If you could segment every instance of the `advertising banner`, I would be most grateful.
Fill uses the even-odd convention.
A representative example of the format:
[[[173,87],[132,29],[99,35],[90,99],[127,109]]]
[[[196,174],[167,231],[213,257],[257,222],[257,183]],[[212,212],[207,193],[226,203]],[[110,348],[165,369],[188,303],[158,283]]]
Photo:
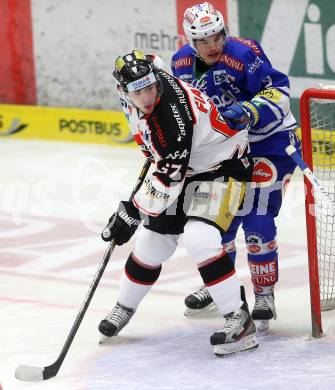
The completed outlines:
[[[112,145],[125,145],[130,146],[135,145],[123,112],[117,112],[97,110],[70,109],[34,106],[8,105],[0,105],[0,137],[6,137],[10,136],[14,138],[27,139],[38,139],[92,143]]]
[[[291,87],[292,105],[295,116],[299,122],[299,99],[303,91],[308,88],[317,88],[324,85],[335,85],[335,3],[331,0],[300,0],[294,2],[290,0],[258,0],[256,5],[248,0],[238,0],[239,29],[241,36],[253,38],[259,41],[268,57],[275,67],[289,76]]]

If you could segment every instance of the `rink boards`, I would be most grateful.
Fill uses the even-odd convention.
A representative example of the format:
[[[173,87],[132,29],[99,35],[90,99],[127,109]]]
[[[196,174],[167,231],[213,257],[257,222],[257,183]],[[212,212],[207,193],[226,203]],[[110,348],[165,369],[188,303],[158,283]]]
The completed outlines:
[[[134,146],[135,144],[126,119],[123,112],[73,108],[66,108],[20,105],[0,105],[0,137],[2,136],[26,139],[35,139],[78,142],[118,146],[123,145],[130,146]],[[312,137],[313,161],[315,166],[331,166],[335,164],[335,158],[334,154],[335,150],[334,130],[326,130],[312,129]],[[300,129],[298,129],[298,134],[300,138]]]
[[[128,146],[134,145],[133,138],[128,126],[126,118],[122,112],[86,109],[70,108],[61,108],[23,105],[0,105],[0,136],[11,137],[25,139],[37,139],[104,144],[117,146],[126,144]]]

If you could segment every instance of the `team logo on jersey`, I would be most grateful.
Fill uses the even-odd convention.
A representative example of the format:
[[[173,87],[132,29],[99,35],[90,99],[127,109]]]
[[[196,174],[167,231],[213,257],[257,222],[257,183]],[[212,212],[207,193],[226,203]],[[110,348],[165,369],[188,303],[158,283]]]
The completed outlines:
[[[152,116],[152,122],[155,130],[155,134],[158,140],[161,147],[166,148],[168,144],[167,143],[164,132],[163,131],[158,120],[158,119],[157,115],[153,115],[155,116]]]
[[[248,73],[250,74],[254,74],[257,69],[260,68],[261,64],[265,62],[261,59],[261,58],[257,56],[255,60],[250,64],[248,64]]]
[[[182,118],[176,104],[174,103],[170,103],[170,106],[172,110],[173,115],[176,120],[179,130],[177,138],[177,139],[179,143],[186,134],[185,127],[185,123]]]
[[[237,71],[242,72],[244,68],[244,64],[242,62],[235,58],[229,56],[225,54],[224,54],[220,56],[219,62],[222,63],[223,63],[229,67]]]
[[[252,188],[259,187],[265,187],[269,186],[274,183],[277,179],[277,170],[274,164],[269,160],[265,158],[254,158],[254,167],[252,177],[252,181],[251,186]]]
[[[187,157],[189,153],[190,152],[186,149],[185,148],[182,152],[178,150],[175,151],[175,152],[168,154],[167,159],[169,159],[169,158],[174,160],[177,159],[182,159]]]
[[[145,193],[153,198],[159,199],[165,201],[167,201],[169,198],[169,194],[160,191],[155,188],[152,181],[148,178],[147,178],[144,183]]]
[[[215,86],[216,85],[220,85],[224,82],[229,83],[228,75],[227,74],[226,70],[216,70],[218,71],[213,71],[213,77]]]

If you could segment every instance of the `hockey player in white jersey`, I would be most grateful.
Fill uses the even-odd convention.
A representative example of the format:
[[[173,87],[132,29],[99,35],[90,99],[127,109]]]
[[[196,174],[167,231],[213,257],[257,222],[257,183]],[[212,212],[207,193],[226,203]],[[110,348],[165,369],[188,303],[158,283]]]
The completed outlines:
[[[243,288],[238,281],[233,263],[221,243],[221,234],[228,229],[244,199],[245,188],[252,171],[252,162],[249,157],[247,131],[231,130],[222,119],[212,101],[197,89],[155,67],[150,56],[146,56],[141,51],[134,51],[116,59],[114,75],[117,81],[123,107],[135,139],[153,165],[153,169],[131,202],[122,201],[101,235],[105,241],[115,240],[116,245],[122,245],[130,239],[140,225],[134,249],[128,258],[121,278],[117,302],[113,309],[99,325],[99,331],[106,337],[116,336],[134,314],[141,301],[158,279],[163,262],[172,256],[176,248],[179,235],[184,233],[183,242],[188,253],[195,262],[202,278],[223,317],[222,327],[209,338],[216,355],[223,356],[257,347],[256,329],[249,312]]]

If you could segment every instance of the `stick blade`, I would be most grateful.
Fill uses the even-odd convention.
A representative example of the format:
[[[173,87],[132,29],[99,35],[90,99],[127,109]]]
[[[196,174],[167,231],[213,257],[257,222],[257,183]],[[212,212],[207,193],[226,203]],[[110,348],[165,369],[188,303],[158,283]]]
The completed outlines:
[[[44,380],[43,374],[44,368],[40,367],[29,366],[23,365],[21,365],[16,368],[15,373],[15,377],[20,380],[22,381],[35,382]]]

